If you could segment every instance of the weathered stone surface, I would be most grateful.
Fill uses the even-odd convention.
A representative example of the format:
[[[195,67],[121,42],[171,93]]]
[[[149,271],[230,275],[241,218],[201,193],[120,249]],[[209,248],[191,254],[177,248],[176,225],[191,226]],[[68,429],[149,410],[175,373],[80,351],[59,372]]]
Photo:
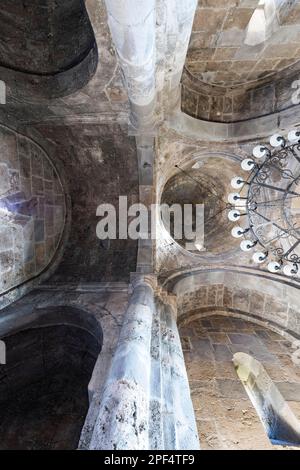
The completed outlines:
[[[190,95],[195,99],[195,95],[201,96],[206,95],[212,105],[209,115],[209,119],[218,122],[234,122],[272,113],[278,110],[288,108],[292,105],[291,98],[292,94],[290,84],[297,79],[299,72],[300,47],[299,22],[298,8],[294,2],[284,9],[284,18],[280,26],[274,21],[272,35],[256,45],[248,46],[245,42],[248,26],[257,6],[256,2],[234,3],[225,5],[221,2],[213,2],[209,7],[200,3],[196,12],[191,39],[186,60],[186,68],[190,76],[184,74],[185,91],[182,92],[182,109],[187,113],[195,117],[195,109],[191,107]],[[236,101],[235,111],[226,109],[222,99],[225,95]],[[197,117],[201,119],[208,119],[207,110],[198,106]],[[281,9],[277,5],[279,18]],[[249,89],[252,93],[251,103]]]
[[[5,341],[7,353],[7,364],[0,369],[6,378],[5,388],[1,380],[1,399],[0,404],[1,424],[0,429],[2,450],[11,449],[73,449],[77,446],[86,411],[88,407],[87,387],[97,355],[102,346],[93,335],[84,330],[70,325],[66,326],[57,325],[41,328],[33,328],[5,337]],[[22,433],[18,432],[22,427]]]
[[[191,388],[192,397],[202,449],[274,449],[281,448],[271,444],[263,427],[259,417],[248,396],[235,370],[232,359],[234,353],[243,351],[257,358],[265,368],[275,384],[289,403],[298,405],[299,399],[300,376],[296,376],[299,368],[293,364],[291,358],[291,343],[286,341],[279,335],[268,329],[237,318],[213,315],[201,320],[203,333],[199,331],[198,338],[194,334],[196,330],[195,326],[199,320],[195,320],[185,324],[184,331],[194,332],[188,336],[192,346],[192,352],[186,353],[185,360]],[[207,334],[210,339],[212,355],[210,359],[204,362],[200,360],[201,353],[197,346],[207,339]],[[222,324],[226,332],[212,332],[213,326]],[[241,328],[245,331],[253,330],[251,334],[241,332]],[[295,411],[299,412],[298,408],[294,406]]]
[[[54,141],[60,150],[60,158],[64,164],[71,198],[74,202],[72,209],[72,222],[69,240],[60,267],[56,272],[53,281],[58,282],[65,280],[73,282],[80,281],[90,281],[94,282],[106,279],[117,281],[129,279],[129,273],[135,271],[137,251],[137,241],[128,239],[122,240],[111,240],[107,249],[97,237],[96,228],[100,218],[96,216],[96,208],[102,203],[115,204],[118,218],[118,197],[124,195],[128,196],[128,207],[134,202],[138,194],[138,179],[136,153],[134,139],[127,136],[126,127],[115,124],[107,124],[103,125],[89,124],[91,125],[54,126],[44,125],[39,127],[40,132],[48,139]],[[51,205],[48,209],[46,232],[51,233],[62,216],[56,207]],[[50,176],[51,168],[47,167],[45,176]],[[45,196],[51,197],[52,191]]]
[[[55,180],[56,187],[51,193],[56,196],[62,195],[63,191],[60,180],[46,153],[32,141],[2,126],[0,130],[1,140],[1,147],[5,148],[5,162],[0,164],[0,179],[1,193],[0,206],[7,212],[1,215],[0,248],[1,270],[6,275],[1,277],[0,288],[2,293],[40,273],[54,257],[64,229],[66,209],[64,196],[55,201],[47,196],[43,168],[49,168],[47,176],[51,178],[48,182],[53,185]],[[54,229],[53,209],[61,215],[56,218]],[[39,206],[39,197],[43,198],[43,206]],[[30,269],[27,269],[27,264],[30,260]],[[17,142],[17,153],[15,148]]]

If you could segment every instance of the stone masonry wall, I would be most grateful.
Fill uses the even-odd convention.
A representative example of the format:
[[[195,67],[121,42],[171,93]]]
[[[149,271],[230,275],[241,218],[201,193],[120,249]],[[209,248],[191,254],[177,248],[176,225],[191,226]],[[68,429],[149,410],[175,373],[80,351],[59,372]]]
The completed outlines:
[[[204,318],[199,318],[185,324],[180,329],[181,338],[189,380],[200,440],[201,448],[205,450],[219,449],[224,450],[248,450],[253,449],[278,450],[286,447],[272,445],[267,436],[259,417],[250,400],[236,372],[232,361],[233,355],[237,352],[243,352],[249,354],[261,363],[275,385],[294,413],[296,417],[300,417],[300,366],[293,363],[291,357],[292,350],[291,343],[279,335],[262,326],[236,318],[215,315]]]
[[[36,276],[44,270],[53,258],[61,239],[64,228],[66,212],[64,192],[58,174],[44,151],[30,139],[1,126],[0,131],[0,267],[0,293],[4,293]]]
[[[247,43],[247,32],[251,21],[258,7],[258,0],[199,0],[196,12],[183,76],[182,99],[182,111],[199,119],[221,122],[234,122],[274,113],[293,106],[291,98],[295,90],[292,87],[292,83],[299,79],[300,38],[299,34],[300,14],[299,2],[282,0],[272,3],[277,11],[269,31],[260,42],[252,44]],[[269,12],[265,1],[265,17]]]
[[[282,111],[291,107],[296,106],[298,101],[293,102],[293,96],[298,97],[297,90],[297,84],[300,76],[299,69],[299,64],[289,69],[289,75],[281,77],[271,82],[261,83],[257,87],[241,86],[234,89],[210,85],[194,79],[186,70],[183,76],[182,93],[182,111],[195,118],[209,121],[230,123],[259,117]]]
[[[267,322],[295,336],[300,336],[299,311],[296,311],[294,305],[291,305],[288,301],[280,300],[269,294],[242,287],[234,286],[231,288],[222,284],[208,285],[198,286],[194,291],[188,292],[178,297],[179,304],[178,309],[178,315],[186,319],[198,314],[201,316],[201,311],[205,316],[209,310],[229,311],[235,313],[239,313],[259,319],[260,321]]]

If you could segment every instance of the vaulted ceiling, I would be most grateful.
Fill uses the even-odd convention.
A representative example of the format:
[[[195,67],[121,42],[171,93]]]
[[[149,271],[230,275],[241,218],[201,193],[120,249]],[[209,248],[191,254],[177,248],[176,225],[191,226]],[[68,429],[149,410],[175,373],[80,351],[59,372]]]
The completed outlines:
[[[242,120],[266,114],[290,107],[291,89],[292,82],[297,79],[300,68],[300,1],[270,0],[199,0],[194,20],[193,29],[185,65],[183,81],[183,110],[189,114],[201,119],[230,122]]]

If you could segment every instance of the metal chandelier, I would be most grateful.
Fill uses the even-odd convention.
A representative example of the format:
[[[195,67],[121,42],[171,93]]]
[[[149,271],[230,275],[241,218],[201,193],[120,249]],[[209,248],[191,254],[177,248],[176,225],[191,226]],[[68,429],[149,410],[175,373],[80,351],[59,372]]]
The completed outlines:
[[[231,231],[233,238],[243,238],[239,247],[245,252],[254,251],[252,258],[253,262],[259,265],[265,263],[269,271],[273,273],[282,273],[288,276],[300,277],[300,130],[291,130],[286,138],[278,134],[273,135],[270,139],[270,145],[256,145],[253,150],[253,157],[244,159],[240,164],[245,176],[236,176],[231,181],[231,187],[237,191],[228,195],[229,208],[228,219],[233,222],[240,222]]]

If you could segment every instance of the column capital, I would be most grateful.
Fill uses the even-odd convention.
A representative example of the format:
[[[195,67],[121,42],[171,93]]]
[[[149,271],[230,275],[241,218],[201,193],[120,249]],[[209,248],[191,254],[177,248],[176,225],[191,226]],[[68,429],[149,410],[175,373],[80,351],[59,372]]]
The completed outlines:
[[[141,285],[145,285],[149,286],[154,290],[158,289],[157,288],[157,275],[149,273],[150,274],[135,273],[131,273],[130,276],[130,282],[133,289]]]

